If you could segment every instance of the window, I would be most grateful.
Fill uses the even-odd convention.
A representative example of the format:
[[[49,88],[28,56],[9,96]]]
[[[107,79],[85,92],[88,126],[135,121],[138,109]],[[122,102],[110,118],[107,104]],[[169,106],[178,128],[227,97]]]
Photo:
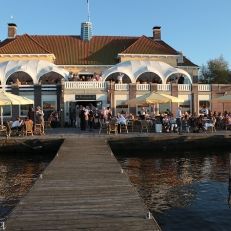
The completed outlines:
[[[2,107],[3,111],[3,116],[11,116],[12,114],[12,107],[9,105],[5,106]]]
[[[34,106],[32,105],[21,105],[20,108],[20,116],[25,117],[28,115],[29,108]]]

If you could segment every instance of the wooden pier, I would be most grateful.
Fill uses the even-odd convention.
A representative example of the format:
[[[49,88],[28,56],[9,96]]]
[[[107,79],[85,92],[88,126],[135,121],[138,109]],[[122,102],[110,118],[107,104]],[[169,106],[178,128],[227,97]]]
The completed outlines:
[[[121,169],[120,165],[115,158],[104,137],[98,137],[90,138],[73,137],[65,139],[57,155],[34,185],[26,196],[21,200],[7,220],[5,224],[7,230],[26,230],[31,231],[40,230],[68,230],[111,231],[116,230],[120,231],[127,230],[138,231],[160,230],[159,226],[153,218],[149,219],[147,217],[148,211],[135,189],[131,184],[127,176]]]

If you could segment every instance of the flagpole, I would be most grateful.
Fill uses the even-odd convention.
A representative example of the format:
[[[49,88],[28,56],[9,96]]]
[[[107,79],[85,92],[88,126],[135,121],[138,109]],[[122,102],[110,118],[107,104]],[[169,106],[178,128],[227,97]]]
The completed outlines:
[[[90,13],[89,0],[87,0],[87,4],[88,12],[88,22],[90,22]]]

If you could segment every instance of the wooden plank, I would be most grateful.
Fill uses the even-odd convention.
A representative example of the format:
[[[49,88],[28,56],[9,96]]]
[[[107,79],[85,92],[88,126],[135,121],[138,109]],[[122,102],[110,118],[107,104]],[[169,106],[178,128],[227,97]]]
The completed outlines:
[[[121,172],[121,168],[104,139],[99,137],[90,138],[82,137],[66,139],[58,152],[58,154],[43,173],[41,178],[38,179],[27,195],[23,198],[7,220],[6,225],[6,230],[92,230],[143,230],[161,230],[154,219],[145,219],[148,211],[135,189],[131,184],[127,176]]]

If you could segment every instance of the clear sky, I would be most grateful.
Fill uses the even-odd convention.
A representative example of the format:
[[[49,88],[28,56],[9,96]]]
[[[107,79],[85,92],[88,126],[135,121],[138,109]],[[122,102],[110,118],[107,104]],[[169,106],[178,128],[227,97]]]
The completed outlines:
[[[207,63],[211,59],[218,58],[221,54],[227,62],[231,65],[231,0],[89,0],[90,4],[90,17],[93,24],[93,35],[116,35],[139,36],[143,35],[152,36],[152,30],[153,26],[161,26],[162,35],[162,39],[175,49],[183,52],[183,54],[193,62],[200,66]],[[45,35],[49,34],[60,35],[80,35],[80,23],[87,20],[87,0],[41,0],[37,1],[31,0],[0,0],[0,40],[7,38],[7,23],[12,22],[17,24],[17,34],[25,34],[23,33]]]

